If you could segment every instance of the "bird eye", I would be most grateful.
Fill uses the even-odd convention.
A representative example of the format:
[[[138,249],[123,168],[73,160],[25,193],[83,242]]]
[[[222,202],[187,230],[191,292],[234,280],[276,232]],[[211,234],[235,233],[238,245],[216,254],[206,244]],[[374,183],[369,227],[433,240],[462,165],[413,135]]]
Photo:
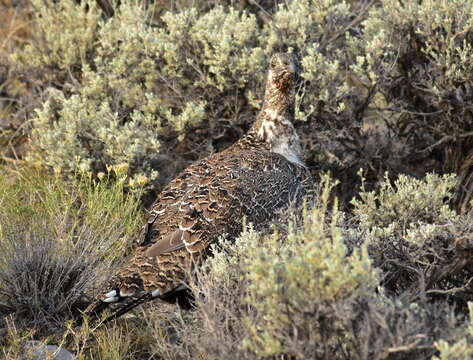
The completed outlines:
[[[270,64],[271,68],[273,68],[277,67],[277,59],[273,58],[275,59],[272,59]]]

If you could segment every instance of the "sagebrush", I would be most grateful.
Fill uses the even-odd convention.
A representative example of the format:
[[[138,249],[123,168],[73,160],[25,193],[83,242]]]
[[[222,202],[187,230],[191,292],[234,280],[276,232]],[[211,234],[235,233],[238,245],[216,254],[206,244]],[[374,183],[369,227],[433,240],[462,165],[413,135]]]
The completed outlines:
[[[31,339],[60,344],[74,351],[79,358],[137,359],[150,358],[226,358],[451,359],[471,358],[473,338],[470,312],[472,297],[472,139],[473,135],[471,62],[473,0],[380,1],[200,1],[144,2],[6,0],[0,3],[0,230],[0,269],[1,353],[7,358],[19,358],[23,343]],[[288,223],[280,223],[262,234],[249,229],[238,239],[225,239],[215,255],[197,274],[188,274],[196,309],[188,311],[160,303],[150,304],[125,318],[98,328],[85,321],[81,328],[64,322],[78,315],[85,297],[92,296],[108,265],[121,259],[142,221],[139,206],[143,192],[155,193],[189,163],[230,145],[248,129],[261,106],[267,59],[274,51],[295,51],[302,70],[298,85],[295,125],[303,141],[306,163],[320,186],[307,201],[302,216],[287,214]],[[329,170],[334,181],[318,175]]]

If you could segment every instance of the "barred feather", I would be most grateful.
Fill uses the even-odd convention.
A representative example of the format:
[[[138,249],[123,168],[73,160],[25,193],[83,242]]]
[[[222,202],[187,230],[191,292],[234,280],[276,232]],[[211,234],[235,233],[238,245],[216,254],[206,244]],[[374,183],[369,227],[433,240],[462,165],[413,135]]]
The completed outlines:
[[[297,66],[295,56],[285,53],[274,54],[271,60],[263,108],[253,126],[243,138],[227,149],[192,164],[167,185],[155,201],[132,256],[126,260],[98,299],[87,308],[86,313],[95,315],[114,303],[119,303],[110,318],[118,317],[141,303],[157,298],[165,298],[174,292],[182,290],[185,286],[185,274],[195,266],[199,265],[209,254],[210,245],[218,240],[220,235],[227,234],[231,238],[236,238],[243,229],[243,218],[258,226],[265,226],[281,211],[291,204],[300,202],[305,192],[305,186],[309,179],[301,158],[301,148],[298,136],[292,124],[294,113],[294,77]]]

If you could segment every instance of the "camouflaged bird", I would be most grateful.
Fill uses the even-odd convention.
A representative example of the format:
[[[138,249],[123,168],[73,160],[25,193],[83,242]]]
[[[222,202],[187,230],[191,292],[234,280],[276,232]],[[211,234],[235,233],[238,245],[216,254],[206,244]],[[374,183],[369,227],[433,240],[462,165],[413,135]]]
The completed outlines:
[[[115,318],[141,303],[156,298],[166,299],[169,295],[185,288],[186,273],[204,260],[210,253],[210,245],[218,241],[221,235],[225,234],[234,239],[242,232],[244,219],[258,226],[266,225],[291,204],[300,203],[309,179],[303,163],[299,138],[293,126],[295,93],[294,84],[297,66],[295,56],[288,53],[276,53],[271,59],[263,107],[254,124],[244,137],[224,151],[209,156],[190,165],[164,188],[153,205],[133,254],[122,266],[111,280],[103,295],[86,309],[87,314],[98,313],[112,303],[119,303],[108,319]]]

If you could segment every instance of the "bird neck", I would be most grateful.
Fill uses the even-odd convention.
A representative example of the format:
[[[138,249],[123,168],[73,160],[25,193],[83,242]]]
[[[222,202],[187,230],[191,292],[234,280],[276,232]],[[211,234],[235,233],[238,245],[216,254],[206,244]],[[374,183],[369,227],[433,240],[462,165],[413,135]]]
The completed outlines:
[[[271,73],[267,81],[265,95],[262,109],[258,115],[256,120],[247,135],[259,139],[267,143],[271,143],[271,135],[264,129],[270,127],[279,127],[285,123],[292,123],[294,119],[294,112],[295,92],[292,77],[283,81],[278,81],[271,76]]]
[[[262,110],[258,116],[258,118],[263,117],[265,112],[269,112],[275,116],[284,118],[292,122],[294,118],[295,91],[293,81],[293,75],[291,74],[289,78],[285,78],[284,81],[273,79],[270,75],[268,78]]]
[[[256,121],[243,139],[242,139],[235,145],[241,148],[260,148],[282,155],[289,161],[299,165],[303,165],[301,158],[301,147],[299,138],[293,126],[295,93],[292,79],[283,83],[275,81],[269,77],[266,89],[265,97],[262,109],[258,115]]]

